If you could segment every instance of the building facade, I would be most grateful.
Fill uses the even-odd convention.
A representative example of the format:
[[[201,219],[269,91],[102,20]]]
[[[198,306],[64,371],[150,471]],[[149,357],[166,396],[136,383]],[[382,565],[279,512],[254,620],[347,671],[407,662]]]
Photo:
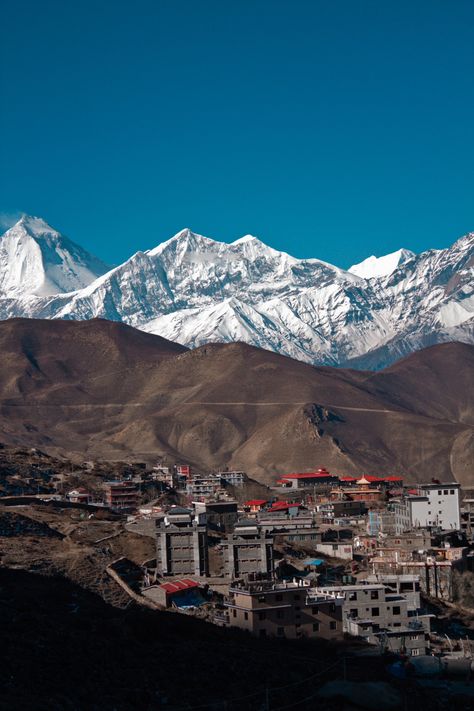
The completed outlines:
[[[342,617],[342,599],[336,595],[318,592],[305,581],[300,580],[286,583],[246,583],[238,582],[232,585],[226,606],[229,614],[228,621],[229,626],[244,629],[259,637],[285,637],[290,639],[307,638],[322,638],[330,640],[339,640],[343,638]]]
[[[245,577],[254,574],[260,574],[272,577],[274,571],[273,548],[273,536],[269,533],[262,530],[255,520],[242,520],[237,522],[232,533],[228,534],[227,539],[223,544],[224,550],[224,568],[227,575],[234,579]]]
[[[208,553],[207,528],[205,524],[199,523],[199,519],[191,510],[178,507],[173,507],[166,515],[163,521],[157,529],[157,545],[156,549],[157,565],[157,572],[162,575],[184,575],[205,576],[209,574]]]

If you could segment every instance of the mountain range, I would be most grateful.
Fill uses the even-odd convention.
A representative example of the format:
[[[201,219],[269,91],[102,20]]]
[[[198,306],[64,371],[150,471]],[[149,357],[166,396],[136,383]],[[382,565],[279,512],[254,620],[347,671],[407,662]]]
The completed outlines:
[[[121,322],[193,348],[211,342],[241,341],[310,363],[376,369],[386,367],[404,355],[433,344],[454,341],[474,343],[474,232],[462,237],[449,248],[416,254],[406,249],[378,258],[372,256],[346,271],[317,259],[299,259],[275,250],[249,234],[228,245],[185,230],[151,250],[137,252],[124,263],[111,268],[57,232],[40,218],[24,216],[0,238],[0,320],[15,317],[85,320],[98,317]]]
[[[317,367],[242,343],[212,344],[191,349],[116,322],[97,319],[86,321],[15,319],[0,322],[0,443],[37,448],[73,459],[126,459],[155,461],[161,455],[167,463],[188,462],[203,472],[224,467],[239,468],[266,484],[274,481],[281,473],[312,470],[325,465],[337,474],[403,475],[407,481],[430,481],[433,477],[472,485],[474,453],[474,346],[458,343],[436,345],[413,354],[382,371],[374,372],[328,367]]]

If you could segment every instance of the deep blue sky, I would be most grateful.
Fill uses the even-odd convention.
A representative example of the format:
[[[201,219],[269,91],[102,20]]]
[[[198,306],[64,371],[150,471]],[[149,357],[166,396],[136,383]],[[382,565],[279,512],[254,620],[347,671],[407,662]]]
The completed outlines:
[[[372,253],[379,255],[403,246],[416,250],[446,246],[467,231],[474,230],[474,2],[470,0],[190,0],[110,0],[70,2],[52,0],[3,2],[1,11],[0,210],[4,223],[20,211],[39,215],[103,259],[117,263],[139,249],[150,248],[184,227],[227,242],[249,232],[275,247],[300,256],[314,256],[346,267]]]

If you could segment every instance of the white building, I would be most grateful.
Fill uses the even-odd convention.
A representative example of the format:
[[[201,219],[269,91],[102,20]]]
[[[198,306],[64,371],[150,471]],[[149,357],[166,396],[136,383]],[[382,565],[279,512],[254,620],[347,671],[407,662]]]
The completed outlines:
[[[459,498],[460,484],[451,482],[445,483],[419,484],[414,493],[404,497],[394,504],[396,534],[415,528],[439,527],[443,530],[459,530],[461,525],[460,520],[460,502]]]

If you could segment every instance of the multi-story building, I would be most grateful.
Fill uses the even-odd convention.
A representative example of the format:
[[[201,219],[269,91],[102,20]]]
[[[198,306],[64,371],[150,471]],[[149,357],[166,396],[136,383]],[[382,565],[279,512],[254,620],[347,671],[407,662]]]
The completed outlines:
[[[165,516],[163,521],[157,529],[157,570],[159,574],[179,576],[184,575],[206,576],[209,572],[207,530],[205,523],[200,522],[198,515],[194,515],[192,510],[176,506],[171,508]]]
[[[106,505],[115,510],[128,511],[132,511],[138,506],[140,497],[138,485],[136,483],[129,481],[111,481],[105,483],[105,493]]]
[[[343,638],[342,619],[342,599],[338,594],[323,593],[311,587],[308,581],[299,580],[285,583],[255,582],[237,582],[231,585],[226,606],[228,610],[228,625],[244,629],[260,637],[283,637],[294,639],[309,637],[337,640]]]
[[[296,473],[292,473],[282,476],[277,483],[283,486],[294,489],[314,489],[332,485],[337,485],[339,482],[339,477],[332,475],[324,468],[320,468],[317,472]]]
[[[255,574],[261,574],[272,577],[274,568],[273,553],[273,536],[261,529],[255,520],[240,520],[236,524],[232,533],[228,534],[227,540],[223,542],[224,552],[224,567],[228,576],[232,578],[240,578]]]
[[[322,592],[329,594],[337,594],[344,597],[343,608],[344,631],[349,632],[349,620],[369,621],[380,628],[389,628],[407,626],[409,621],[408,616],[408,604],[406,599],[400,595],[387,593],[385,585],[379,583],[342,586],[326,586],[321,588]]]
[[[445,483],[420,484],[407,495],[394,502],[396,534],[415,528],[422,528],[435,527],[444,530],[457,530],[461,529],[459,495],[460,485],[452,482]]]
[[[238,519],[238,504],[234,501],[213,501],[209,502],[194,502],[194,508],[197,513],[205,513],[207,524],[209,529],[213,529],[219,531],[228,532],[232,531]]]
[[[229,485],[236,487],[242,487],[247,480],[247,475],[242,471],[236,471],[222,471],[218,472],[218,475],[223,482]]]
[[[187,479],[186,486],[186,494],[194,499],[204,499],[213,496],[221,486],[221,481],[219,477],[213,476],[206,476],[208,477],[197,476]]]
[[[368,511],[364,501],[357,501],[350,499],[341,499],[320,503],[316,505],[316,512],[320,515],[321,523],[331,523],[335,518],[356,517],[362,516]]]

